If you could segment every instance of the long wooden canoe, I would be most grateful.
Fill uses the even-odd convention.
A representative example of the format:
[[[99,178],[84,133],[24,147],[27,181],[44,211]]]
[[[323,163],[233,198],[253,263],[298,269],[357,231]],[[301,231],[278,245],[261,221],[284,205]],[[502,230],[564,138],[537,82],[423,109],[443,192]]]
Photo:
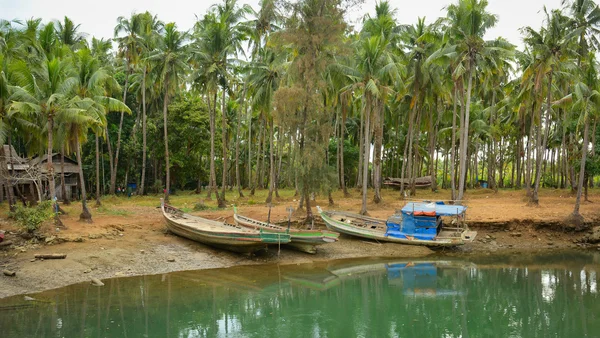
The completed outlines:
[[[434,240],[424,240],[413,237],[402,238],[389,236],[386,220],[374,218],[346,212],[332,211],[324,211],[317,205],[318,211],[326,225],[330,230],[354,236],[381,241],[405,244],[430,246],[434,247],[447,246],[456,246],[465,244],[472,241],[476,234],[474,231],[465,231],[461,233],[443,230]]]
[[[237,225],[260,231],[279,234],[290,234],[291,243],[286,244],[301,251],[314,254],[317,251],[316,246],[328,243],[332,243],[338,241],[339,233],[325,230],[318,230],[298,229],[292,228],[288,229],[284,227],[270,223],[260,221],[238,214],[236,206],[234,209],[234,219]]]
[[[178,235],[204,244],[237,252],[254,252],[265,248],[269,244],[285,244],[290,242],[290,235],[285,233],[278,234],[255,230],[239,226],[190,215],[174,207],[167,204],[161,198],[161,209],[169,230]]]

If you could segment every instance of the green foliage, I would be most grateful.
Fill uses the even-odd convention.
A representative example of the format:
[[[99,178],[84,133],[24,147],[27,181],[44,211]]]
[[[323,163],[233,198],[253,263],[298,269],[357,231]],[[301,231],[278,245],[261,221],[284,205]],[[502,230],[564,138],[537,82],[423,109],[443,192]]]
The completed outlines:
[[[35,206],[27,206],[17,205],[14,212],[11,212],[10,215],[20,227],[26,230],[27,232],[32,233],[38,230],[43,223],[51,219],[54,215],[52,202],[48,200],[38,204]]]
[[[203,211],[209,209],[209,207],[202,201],[195,203],[193,209],[195,211]]]

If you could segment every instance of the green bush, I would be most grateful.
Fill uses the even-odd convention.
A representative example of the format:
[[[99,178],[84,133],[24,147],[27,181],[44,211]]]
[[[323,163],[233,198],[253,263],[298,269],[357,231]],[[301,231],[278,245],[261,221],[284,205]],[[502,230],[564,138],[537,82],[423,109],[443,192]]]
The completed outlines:
[[[27,232],[32,233],[37,230],[38,230],[42,223],[51,219],[54,215],[52,205],[52,201],[47,200],[33,207],[29,205],[25,207],[21,205],[16,206],[15,211],[10,213],[10,215],[16,222],[20,227],[24,228]]]
[[[203,201],[199,201],[201,202],[196,203],[193,208],[194,211],[203,211],[208,209],[210,208],[206,205],[205,205]]]

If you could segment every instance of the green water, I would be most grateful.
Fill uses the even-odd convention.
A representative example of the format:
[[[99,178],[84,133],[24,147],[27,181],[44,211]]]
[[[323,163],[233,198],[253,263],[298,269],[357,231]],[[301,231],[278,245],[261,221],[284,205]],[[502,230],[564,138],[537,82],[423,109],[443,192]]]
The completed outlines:
[[[582,253],[562,253],[540,256],[493,257],[460,259],[436,258],[428,261],[400,259],[341,261],[304,265],[278,265],[241,267],[107,280],[104,287],[95,287],[86,283],[32,295],[35,301],[26,301],[23,296],[0,299],[0,336],[4,338],[21,337],[600,337],[600,256]]]

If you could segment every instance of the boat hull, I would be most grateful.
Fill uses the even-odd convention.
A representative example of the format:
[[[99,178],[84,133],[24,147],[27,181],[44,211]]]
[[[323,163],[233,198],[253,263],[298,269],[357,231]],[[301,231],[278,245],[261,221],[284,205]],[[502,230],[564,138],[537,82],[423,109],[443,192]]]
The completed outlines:
[[[338,241],[339,233],[320,230],[289,229],[276,225],[251,219],[234,213],[234,219],[237,225],[243,226],[251,229],[260,230],[267,233],[278,234],[289,234],[291,242],[286,244],[288,246],[303,252],[314,254],[317,252],[316,246],[329,243],[333,243]]]
[[[418,245],[434,247],[455,246],[463,245],[474,240],[477,232],[471,231],[466,231],[462,233],[460,237],[447,238],[430,240],[423,240],[408,236],[404,238],[389,236],[386,235],[386,231],[382,229],[381,225],[386,223],[384,220],[379,220],[371,218],[366,218],[374,223],[374,227],[360,227],[334,219],[330,216],[336,213],[326,212],[318,208],[320,214],[327,227],[331,230],[353,236],[375,240],[396,243],[412,245]],[[360,217],[360,215],[355,216]]]
[[[188,215],[170,206],[167,208],[177,211],[179,222],[172,213],[166,212],[164,204],[162,208],[168,230],[179,236],[207,245],[236,252],[246,253],[258,251],[264,249],[270,244],[284,244],[289,243],[290,239],[289,234],[279,234],[267,233],[260,231],[251,231],[241,228],[239,232],[232,226],[223,225],[221,229],[218,228],[219,222],[209,220],[205,220],[209,225],[206,229],[202,229],[202,223],[203,219],[194,216]],[[201,225],[195,225],[185,224],[183,220],[192,221]]]

